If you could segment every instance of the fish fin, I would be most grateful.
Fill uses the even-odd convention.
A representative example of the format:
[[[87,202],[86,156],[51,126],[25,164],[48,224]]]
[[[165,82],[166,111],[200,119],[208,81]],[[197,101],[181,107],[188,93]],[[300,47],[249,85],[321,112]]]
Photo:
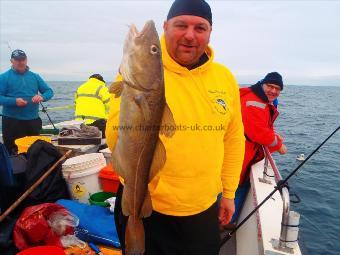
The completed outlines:
[[[127,185],[124,185],[124,187],[123,191],[121,204],[123,215],[128,216],[130,215],[130,209],[129,211],[130,206],[129,205],[129,201],[130,201],[127,196],[128,196],[128,194],[127,189],[128,189]]]
[[[142,206],[141,211],[140,217],[142,218],[149,217],[152,213],[152,203],[150,194],[148,190],[147,190],[145,198]]]
[[[167,137],[171,137],[173,136],[175,132],[176,126],[173,116],[173,115],[168,105],[166,103],[163,112],[162,123],[160,131],[160,134],[162,134],[166,136]]]
[[[135,218],[133,216],[129,216],[127,223],[125,234],[125,251],[126,255],[143,255],[145,251],[145,236],[144,227],[143,223],[141,219]]]
[[[166,151],[164,146],[161,140],[158,137],[158,139],[154,153],[154,154],[152,162],[150,169],[149,177],[149,181],[151,181],[163,167],[165,163],[166,159]]]
[[[113,169],[117,172],[119,176],[120,176],[124,179],[126,178],[125,173],[123,169],[120,164],[120,156],[119,156],[117,151],[115,149],[112,155],[112,161],[111,159]]]
[[[144,95],[140,94],[139,94],[134,97],[134,100],[141,110],[143,114],[144,118],[145,122],[146,121],[150,120],[151,116],[151,111],[149,107],[148,103]]]
[[[117,82],[113,82],[110,87],[109,90],[110,93],[115,94],[116,99],[117,98],[120,97],[124,87],[124,82],[122,81],[115,81]]]

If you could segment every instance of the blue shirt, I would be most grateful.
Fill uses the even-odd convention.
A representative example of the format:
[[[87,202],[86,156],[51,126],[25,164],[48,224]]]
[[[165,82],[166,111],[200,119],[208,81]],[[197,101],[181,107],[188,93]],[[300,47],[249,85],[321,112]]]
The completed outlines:
[[[0,103],[3,107],[2,115],[9,117],[24,120],[28,120],[37,119],[39,116],[38,112],[39,110],[39,104],[32,102],[32,98],[39,92],[45,101],[47,101],[53,97],[53,91],[39,75],[35,73],[28,70],[23,73],[19,73],[12,68],[0,75]],[[27,105],[23,107],[16,106],[16,98],[22,98],[27,101]]]

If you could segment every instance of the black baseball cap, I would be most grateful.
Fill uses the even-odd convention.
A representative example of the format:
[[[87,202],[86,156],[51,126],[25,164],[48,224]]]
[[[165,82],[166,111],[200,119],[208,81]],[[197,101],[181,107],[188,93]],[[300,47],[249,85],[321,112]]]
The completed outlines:
[[[20,60],[26,59],[27,58],[26,54],[23,50],[17,49],[13,51],[11,55],[11,59]]]

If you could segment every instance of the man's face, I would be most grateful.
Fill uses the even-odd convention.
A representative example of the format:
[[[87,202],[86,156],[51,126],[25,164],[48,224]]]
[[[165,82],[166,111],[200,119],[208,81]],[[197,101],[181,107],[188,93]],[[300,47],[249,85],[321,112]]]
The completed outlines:
[[[12,58],[11,61],[13,67],[16,71],[20,73],[24,73],[26,71],[27,63],[27,58],[21,59],[16,59]]]
[[[265,83],[264,85],[263,83],[263,88],[264,92],[267,97],[269,101],[269,102],[273,102],[280,94],[281,90],[280,86],[279,86],[275,84]]]
[[[197,63],[199,59],[205,51],[208,45],[212,28],[209,22],[205,19],[197,16],[187,15],[181,15],[170,19],[164,23],[163,28],[164,28],[165,38],[167,50],[170,56],[178,63],[183,66],[190,67]]]

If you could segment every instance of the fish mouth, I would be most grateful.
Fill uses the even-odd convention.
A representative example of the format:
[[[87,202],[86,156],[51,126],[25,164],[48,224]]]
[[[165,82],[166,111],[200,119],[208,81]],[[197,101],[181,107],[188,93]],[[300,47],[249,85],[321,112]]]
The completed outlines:
[[[142,30],[139,32],[135,25],[133,23],[130,27],[130,31],[132,35],[136,38],[143,37],[144,33],[145,34],[154,27],[155,27],[155,25],[154,21],[150,20],[148,21],[147,21]]]

